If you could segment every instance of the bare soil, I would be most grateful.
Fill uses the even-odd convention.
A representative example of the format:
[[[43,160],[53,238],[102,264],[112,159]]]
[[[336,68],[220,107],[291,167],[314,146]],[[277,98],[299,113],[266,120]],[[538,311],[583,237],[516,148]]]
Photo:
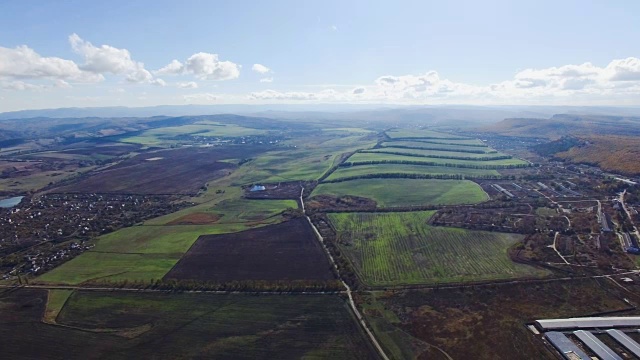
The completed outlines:
[[[248,280],[263,280],[267,281],[286,280],[330,280],[335,278],[328,260],[307,221],[302,217],[282,223],[236,233],[201,236],[191,248],[165,277],[165,279],[189,279],[203,281],[222,282]]]

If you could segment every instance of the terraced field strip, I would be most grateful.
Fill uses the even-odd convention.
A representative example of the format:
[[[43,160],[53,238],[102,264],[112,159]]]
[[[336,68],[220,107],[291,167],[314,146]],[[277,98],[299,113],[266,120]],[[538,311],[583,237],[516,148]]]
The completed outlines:
[[[464,167],[465,165],[469,167],[511,166],[518,165],[528,165],[528,163],[522,160],[513,158],[505,159],[483,161],[473,160],[462,160],[443,158],[424,158],[412,156],[390,154],[384,153],[369,153],[361,152],[353,155],[347,159],[344,165],[371,162],[385,161],[388,162],[406,162],[412,165],[421,165],[417,163],[422,163],[426,166],[448,165]]]
[[[450,144],[442,144],[428,143],[417,141],[411,141],[399,140],[397,141],[387,141],[380,144],[381,147],[405,148],[416,149],[432,150],[451,151],[461,152],[478,153],[496,153],[497,151],[489,147],[452,145]]]
[[[463,177],[473,178],[480,177],[499,177],[500,175],[498,171],[494,169],[477,169],[450,167],[436,166],[407,165],[403,164],[377,164],[375,165],[363,165],[348,167],[340,167],[328,177],[325,181],[332,181],[361,176],[367,176],[391,174],[406,174],[427,175],[435,177],[439,175],[459,175]]]
[[[473,139],[468,137],[462,136],[425,129],[392,129],[385,132],[390,138],[403,138],[444,139],[459,139],[457,140]]]
[[[417,149],[399,148],[385,147],[383,148],[379,148],[363,150],[360,152],[377,153],[393,153],[403,155],[410,155],[428,157],[453,158],[490,159],[511,156],[501,153],[473,153],[452,151],[440,150],[429,150]]]
[[[329,214],[329,218],[338,231],[338,242],[340,247],[349,257],[362,280],[367,284],[383,286],[429,283],[476,281],[541,275],[540,271],[524,265],[514,263],[507,257],[507,249],[522,237],[518,235],[428,226],[427,221],[434,212],[423,211],[406,213],[351,213]]]

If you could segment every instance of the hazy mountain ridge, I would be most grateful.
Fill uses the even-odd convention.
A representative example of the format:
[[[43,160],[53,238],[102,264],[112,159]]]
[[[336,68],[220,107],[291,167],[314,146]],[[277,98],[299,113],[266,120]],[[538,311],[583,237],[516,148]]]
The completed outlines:
[[[549,118],[509,118],[488,126],[481,128],[481,131],[503,135],[527,137],[536,137],[553,139],[557,139],[569,135],[600,135],[604,134],[617,135],[640,135],[640,117],[634,116],[616,116],[594,115],[562,114],[556,114]]]

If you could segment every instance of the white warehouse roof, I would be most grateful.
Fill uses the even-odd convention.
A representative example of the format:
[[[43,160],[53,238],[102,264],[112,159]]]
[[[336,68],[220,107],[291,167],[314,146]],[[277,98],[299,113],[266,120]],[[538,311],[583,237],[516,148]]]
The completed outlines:
[[[626,317],[589,317],[577,318],[555,319],[551,319],[537,320],[536,323],[539,328],[546,330],[573,329],[605,328],[628,327],[640,327],[640,316],[630,316]]]

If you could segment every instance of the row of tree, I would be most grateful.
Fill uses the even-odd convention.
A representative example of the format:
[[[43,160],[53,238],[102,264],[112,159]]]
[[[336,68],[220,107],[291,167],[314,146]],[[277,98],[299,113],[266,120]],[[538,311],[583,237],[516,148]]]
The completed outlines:
[[[276,293],[283,292],[291,293],[312,292],[339,292],[345,290],[342,284],[339,280],[295,280],[277,281],[255,280],[245,280],[224,282],[220,283],[216,282],[185,279],[151,279],[147,281],[140,280],[134,281],[121,280],[121,281],[104,279],[87,284],[90,286],[100,286],[110,288],[119,288],[149,290],[158,290],[178,292],[189,291],[217,291],[240,292],[272,292]]]

